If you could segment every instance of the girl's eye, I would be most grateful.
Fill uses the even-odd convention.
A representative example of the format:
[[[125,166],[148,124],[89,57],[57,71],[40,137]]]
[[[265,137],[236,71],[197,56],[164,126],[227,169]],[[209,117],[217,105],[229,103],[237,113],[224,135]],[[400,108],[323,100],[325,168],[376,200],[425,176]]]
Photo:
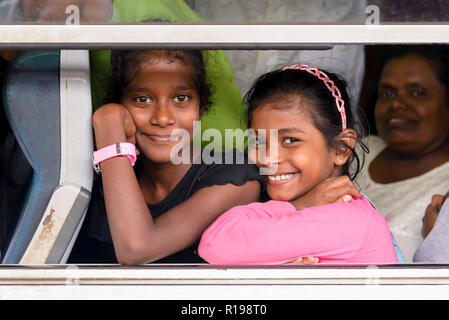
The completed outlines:
[[[300,141],[298,139],[289,137],[290,138],[284,138],[282,142],[285,144],[291,144],[295,142],[296,142]]]
[[[174,100],[176,102],[180,103],[188,101],[190,97],[186,95],[182,94],[181,95],[177,95]]]
[[[149,96],[139,96],[134,99],[134,100],[139,103],[147,103],[151,101],[149,100],[151,100]]]

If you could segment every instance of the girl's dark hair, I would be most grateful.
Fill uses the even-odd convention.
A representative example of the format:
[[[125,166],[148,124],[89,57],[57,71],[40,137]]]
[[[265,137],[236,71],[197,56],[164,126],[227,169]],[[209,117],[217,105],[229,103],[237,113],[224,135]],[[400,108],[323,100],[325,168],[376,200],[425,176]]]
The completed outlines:
[[[191,65],[192,77],[200,98],[200,113],[206,113],[211,104],[210,98],[211,94],[210,86],[207,80],[207,75],[203,53],[199,50],[112,50],[110,59],[112,71],[110,84],[110,88],[107,95],[107,102],[120,103],[122,96],[123,89],[129,84],[138,72],[141,64],[153,59],[166,59],[171,62],[178,60],[187,65]]]
[[[364,157],[364,153],[362,158],[356,153],[354,149],[336,138],[342,131],[342,122],[340,113],[337,107],[335,99],[330,91],[322,80],[304,70],[292,69],[284,70],[280,69],[265,74],[259,77],[255,82],[250,90],[245,95],[244,100],[247,106],[248,118],[249,124],[251,124],[252,115],[262,104],[273,101],[286,99],[290,95],[301,96],[311,102],[308,112],[312,120],[314,125],[323,135],[328,146],[331,147],[342,147],[349,148],[352,152],[348,160],[342,168],[342,175],[348,175],[352,181],[359,173],[363,167]],[[356,132],[357,136],[356,140],[360,143],[362,151],[369,152],[366,146],[362,141],[364,134],[362,124],[356,124],[347,90],[347,83],[335,74],[322,70],[320,70],[326,73],[338,88],[345,103],[347,127],[352,129]],[[355,160],[355,166],[352,164]]]

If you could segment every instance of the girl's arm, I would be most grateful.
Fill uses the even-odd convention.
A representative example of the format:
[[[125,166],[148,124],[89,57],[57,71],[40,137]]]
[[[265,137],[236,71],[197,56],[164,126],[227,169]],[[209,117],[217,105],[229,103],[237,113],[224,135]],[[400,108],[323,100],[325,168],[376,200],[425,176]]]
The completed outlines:
[[[350,204],[336,203],[318,207],[308,208],[298,211],[289,202],[277,201],[270,201],[266,203],[256,203],[234,208],[225,213],[210,226],[203,235],[199,248],[199,255],[211,264],[241,264],[279,264],[294,260],[299,257],[311,256],[339,261],[351,258],[359,248],[365,232],[363,216]],[[360,199],[352,201],[363,201]]]
[[[351,201],[354,198],[363,197],[359,190],[354,187],[353,183],[348,176],[339,176],[337,177],[331,177],[326,179],[305,194],[298,198],[290,201],[291,204],[298,210],[305,209],[303,208],[318,206],[336,202],[342,203]]]
[[[255,201],[259,198],[260,184],[256,181],[249,181],[241,187],[229,184],[204,188],[197,192],[188,200],[153,220],[143,196],[129,159],[125,157],[116,157],[100,163],[102,174],[105,202],[109,225],[118,261],[122,264],[136,264],[154,261],[179,251],[191,245],[200,238],[203,231],[222,213],[234,206],[245,204]],[[119,142],[134,142],[135,127],[126,109],[119,105],[107,105],[96,112],[93,119],[97,149]]]

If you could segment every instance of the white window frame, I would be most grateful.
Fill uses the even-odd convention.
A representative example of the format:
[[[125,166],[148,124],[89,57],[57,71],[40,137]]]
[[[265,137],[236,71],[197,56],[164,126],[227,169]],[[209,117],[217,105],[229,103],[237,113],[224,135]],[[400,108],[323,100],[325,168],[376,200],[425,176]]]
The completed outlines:
[[[67,265],[15,266],[0,265],[0,298],[5,299],[51,299],[65,297],[73,299],[121,299],[309,299],[399,299],[446,299],[449,295],[449,264],[400,264],[392,266],[284,266],[262,267],[218,267],[207,265],[171,265],[152,264],[138,267],[104,266],[71,266]],[[30,25],[6,24],[0,25],[0,49],[39,49],[48,48],[71,49],[150,48],[185,48],[208,49],[287,49],[328,48],[336,44],[441,44],[449,44],[449,24],[415,24],[399,23],[386,25],[327,24],[190,24],[82,25]]]
[[[148,299],[166,300],[282,300],[315,299],[382,299],[386,300],[403,299],[447,299],[449,291],[449,269],[447,265],[428,265],[369,266],[296,266],[290,265],[267,267],[216,267],[205,264],[193,265],[176,265],[151,264],[143,266],[129,267],[110,265],[95,265],[77,266],[65,265],[27,266],[0,266],[0,298],[5,299]]]
[[[336,24],[186,24],[141,24],[129,25],[125,24],[93,25],[0,25],[0,49],[31,49],[44,48],[77,49],[132,48],[150,48],[154,47],[163,48],[183,47],[203,49],[293,49],[311,46],[320,46],[324,47],[334,44],[362,44],[449,43],[449,24],[409,24],[401,23],[384,25]]]

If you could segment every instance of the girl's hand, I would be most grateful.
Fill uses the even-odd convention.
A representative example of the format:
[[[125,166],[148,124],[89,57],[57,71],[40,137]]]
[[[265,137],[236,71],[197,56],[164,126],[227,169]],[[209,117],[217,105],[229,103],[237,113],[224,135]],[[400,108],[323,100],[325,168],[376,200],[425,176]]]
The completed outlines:
[[[288,264],[309,265],[312,265],[320,263],[319,262],[319,258],[317,257],[310,256],[308,257],[300,257],[294,260],[287,263]]]
[[[359,190],[355,188],[348,176],[341,176],[337,177],[332,177],[325,180],[304,195],[296,199],[290,201],[295,207],[298,210],[309,207],[324,205],[337,202],[349,202],[355,197],[360,197],[362,196]]]
[[[136,127],[129,111],[123,106],[119,104],[114,104],[110,103],[101,107],[93,114],[93,125],[97,147],[97,149],[119,142],[128,142],[136,144]]]

